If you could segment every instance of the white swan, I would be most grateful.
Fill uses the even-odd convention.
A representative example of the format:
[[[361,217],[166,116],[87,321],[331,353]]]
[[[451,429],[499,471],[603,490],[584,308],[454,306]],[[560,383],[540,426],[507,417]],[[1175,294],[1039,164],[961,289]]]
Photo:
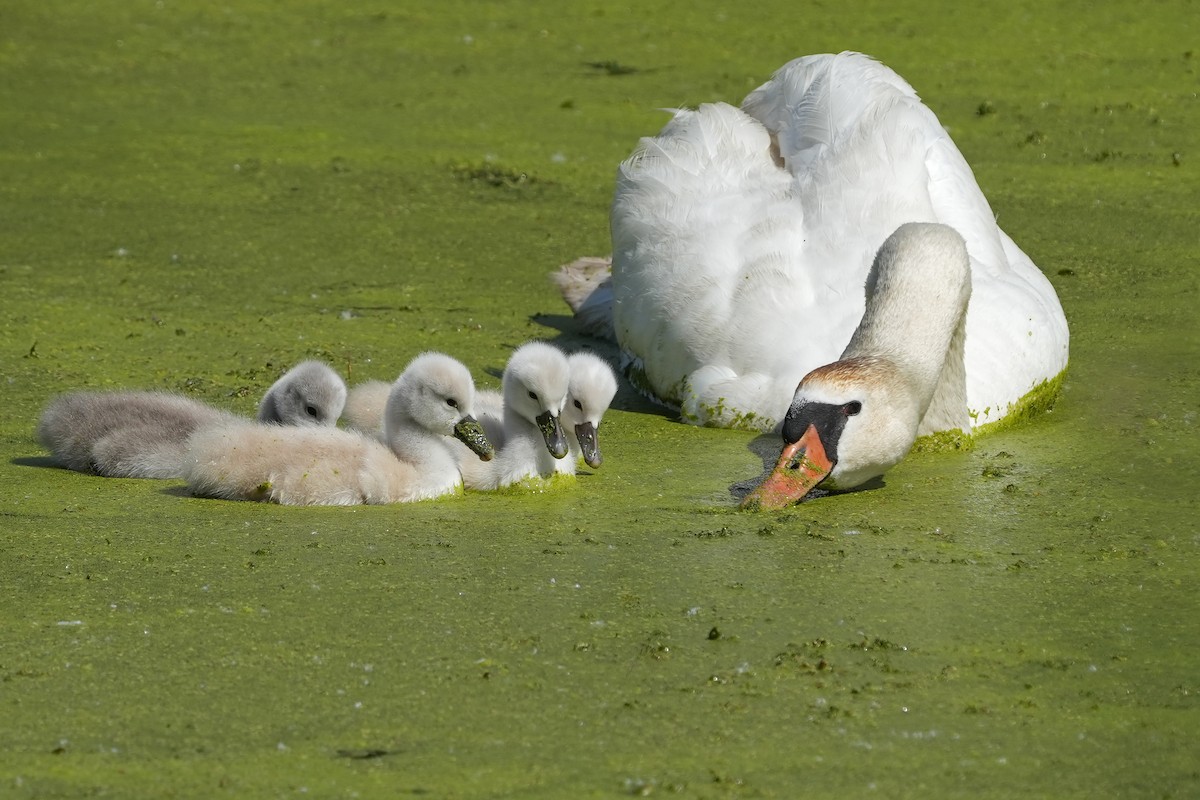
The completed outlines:
[[[175,479],[182,474],[181,460],[188,436],[197,429],[242,419],[232,414],[181,395],[154,391],[129,391],[107,392],[81,391],[59,396],[48,405],[39,420],[36,435],[56,463],[65,468],[112,477]],[[320,362],[304,362],[283,375],[268,391],[259,408],[270,408],[270,419],[280,424],[301,426],[336,424],[347,390],[338,374]]]
[[[300,363],[291,369],[268,389],[259,405],[258,416],[259,421],[281,424],[298,424],[303,423],[334,426],[342,413],[347,397],[347,388],[340,376],[327,364],[313,359]]]
[[[570,367],[566,357],[557,347],[541,342],[529,342],[516,349],[506,365],[502,378],[502,402],[498,403],[495,393],[481,392],[480,420],[497,449],[495,460],[485,463],[464,457],[460,464],[465,485],[468,489],[489,490],[505,487],[529,478],[546,478],[556,474],[556,464],[570,452],[560,421],[569,386]]]
[[[784,66],[737,108],[719,103],[677,113],[657,137],[644,139],[619,171],[611,218],[613,249],[611,282],[603,282],[593,262],[570,264],[558,278],[585,325],[595,329],[609,321],[632,378],[651,394],[680,408],[684,420],[699,424],[769,430],[783,418],[799,379],[816,366],[836,359],[864,312],[863,283],[878,245],[904,222],[942,222],[955,228],[966,240],[974,292],[966,316],[966,411],[971,427],[1002,419],[1030,390],[1062,373],[1068,361],[1068,331],[1054,288],[998,225],[968,166],[941,125],[908,84],[888,68],[858,53],[802,57]]]
[[[451,436],[465,443],[481,459],[491,458],[494,451],[473,415],[474,385],[466,367],[451,357],[437,353],[425,353],[412,360],[391,388],[384,414],[382,433],[378,436],[332,428],[288,429],[272,425],[237,423],[199,430],[189,439],[183,474],[193,495],[291,505],[344,505],[413,502],[452,493],[462,487],[457,452],[451,449]]]
[[[556,462],[557,472],[574,474],[580,459],[591,468],[598,468],[603,461],[598,439],[598,430],[604,414],[608,409],[617,390],[617,382],[613,370],[605,360],[591,353],[578,352],[568,355],[569,377],[569,387],[561,421],[568,440],[569,452],[567,457]]]
[[[964,348],[968,302],[972,292],[970,260],[962,237],[949,226],[930,223],[903,224],[880,248],[868,277],[866,311],[839,360],[811,371],[798,385],[781,428],[785,445],[774,471],[743,500],[742,507],[774,509],[798,500],[819,483],[838,489],[851,488],[882,474],[907,454],[918,436],[940,430],[968,429]]]

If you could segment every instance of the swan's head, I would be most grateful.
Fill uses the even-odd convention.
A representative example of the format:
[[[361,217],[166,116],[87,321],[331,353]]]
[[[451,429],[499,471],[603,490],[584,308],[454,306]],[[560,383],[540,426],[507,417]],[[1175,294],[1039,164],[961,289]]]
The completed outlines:
[[[597,434],[603,415],[610,405],[617,390],[617,382],[613,370],[605,360],[591,353],[579,352],[568,357],[570,373],[568,394],[562,415],[562,424],[574,431],[584,462],[594,469],[601,465],[602,458],[597,439]]]
[[[743,500],[742,508],[779,509],[799,500],[817,485],[837,489],[851,488],[880,475],[904,458],[915,440],[921,410],[912,387],[899,368],[884,358],[862,357],[842,360],[813,370],[800,382],[782,426],[784,448],[775,468],[762,483]]]
[[[261,401],[258,412],[258,419],[263,422],[290,425],[315,425],[334,426],[343,411],[347,395],[347,389],[341,377],[328,365],[319,361],[304,361],[290,370],[272,385]]]
[[[568,453],[568,446],[560,422],[568,391],[570,370],[566,356],[557,347],[541,342],[530,342],[517,349],[509,359],[502,378],[503,396],[506,410],[537,426],[545,441],[548,451],[556,458],[562,458]]]
[[[428,432],[459,439],[483,460],[490,460],[494,455],[494,449],[474,415],[475,387],[468,369],[456,359],[440,353],[425,353],[411,361],[394,384],[389,394],[384,417],[384,432],[387,440],[402,434],[405,426],[412,423]]]

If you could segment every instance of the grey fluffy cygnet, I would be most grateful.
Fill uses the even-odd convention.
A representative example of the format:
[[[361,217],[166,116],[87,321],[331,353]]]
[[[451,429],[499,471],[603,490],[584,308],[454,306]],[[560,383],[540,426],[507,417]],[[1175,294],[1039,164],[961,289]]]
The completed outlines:
[[[557,464],[568,454],[568,445],[560,421],[569,386],[569,367],[566,356],[557,347],[537,341],[521,345],[510,358],[502,375],[502,395],[498,399],[493,392],[479,394],[480,419],[489,437],[497,446],[497,456],[492,462],[481,463],[468,457],[460,447],[462,474],[466,488],[488,490],[508,486],[528,478],[546,478],[555,474]]]
[[[473,415],[474,384],[466,367],[451,357],[429,352],[414,359],[391,387],[383,416],[382,431],[369,433],[331,428],[293,428],[242,422],[201,429],[189,439],[184,470],[189,489],[197,496],[279,503],[286,505],[344,505],[397,503],[424,500],[461,490],[462,480],[451,436],[472,449],[472,459],[490,459],[494,451]]]
[[[568,474],[574,474],[580,460],[593,469],[601,465],[602,457],[598,439],[598,431],[604,414],[608,409],[617,391],[616,376],[607,361],[591,353],[577,352],[567,357],[570,370],[569,388],[561,419],[567,438],[570,451],[567,457],[556,462],[557,471]]]
[[[310,424],[333,426],[342,414],[347,398],[347,387],[338,374],[323,361],[309,360],[296,365],[270,387],[260,403],[257,417],[262,422],[293,425]]]
[[[187,439],[195,430],[241,419],[235,415],[181,395],[156,391],[121,391],[109,392],[79,391],[56,397],[42,413],[36,432],[37,440],[50,451],[53,461],[64,468],[111,477],[170,479],[182,476],[182,460]],[[306,361],[286,373],[269,389],[260,407],[260,417],[285,425],[308,426],[333,426],[340,415],[346,393],[344,382],[331,368],[319,362]]]

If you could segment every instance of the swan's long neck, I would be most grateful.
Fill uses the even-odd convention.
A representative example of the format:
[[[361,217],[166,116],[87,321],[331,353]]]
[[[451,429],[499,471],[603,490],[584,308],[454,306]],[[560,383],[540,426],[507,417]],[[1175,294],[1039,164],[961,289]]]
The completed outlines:
[[[917,435],[922,436],[956,428],[969,432],[971,425],[968,411],[966,387],[966,372],[964,355],[966,332],[966,315],[963,314],[952,336],[934,394],[918,428]]]
[[[971,290],[970,263],[961,237],[948,226],[911,223],[902,226],[881,248],[868,277],[866,287],[867,300],[864,316],[842,355],[842,359],[867,356],[886,359],[897,368],[912,393],[923,422],[920,427],[922,432],[938,419],[953,423],[928,430],[941,430],[950,427],[968,428],[964,364],[965,318]]]

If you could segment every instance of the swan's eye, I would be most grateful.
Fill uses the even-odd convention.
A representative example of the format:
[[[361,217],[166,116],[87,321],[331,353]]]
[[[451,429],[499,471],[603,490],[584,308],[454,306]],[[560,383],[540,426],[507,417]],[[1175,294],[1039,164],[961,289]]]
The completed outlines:
[[[853,416],[859,414],[862,409],[862,404],[858,401],[853,401],[843,406],[843,412],[848,416]]]
[[[538,397],[537,393],[532,390],[528,392],[528,396],[535,401],[537,401]]]
[[[453,398],[447,398],[446,403],[449,407],[457,409],[459,408],[459,404],[457,400]]]
[[[580,401],[576,399],[575,401],[574,399],[574,407],[580,410],[582,410],[582,405]]]
[[[316,419],[319,415],[319,410],[313,405],[310,404],[305,406],[305,413],[309,416]]]

